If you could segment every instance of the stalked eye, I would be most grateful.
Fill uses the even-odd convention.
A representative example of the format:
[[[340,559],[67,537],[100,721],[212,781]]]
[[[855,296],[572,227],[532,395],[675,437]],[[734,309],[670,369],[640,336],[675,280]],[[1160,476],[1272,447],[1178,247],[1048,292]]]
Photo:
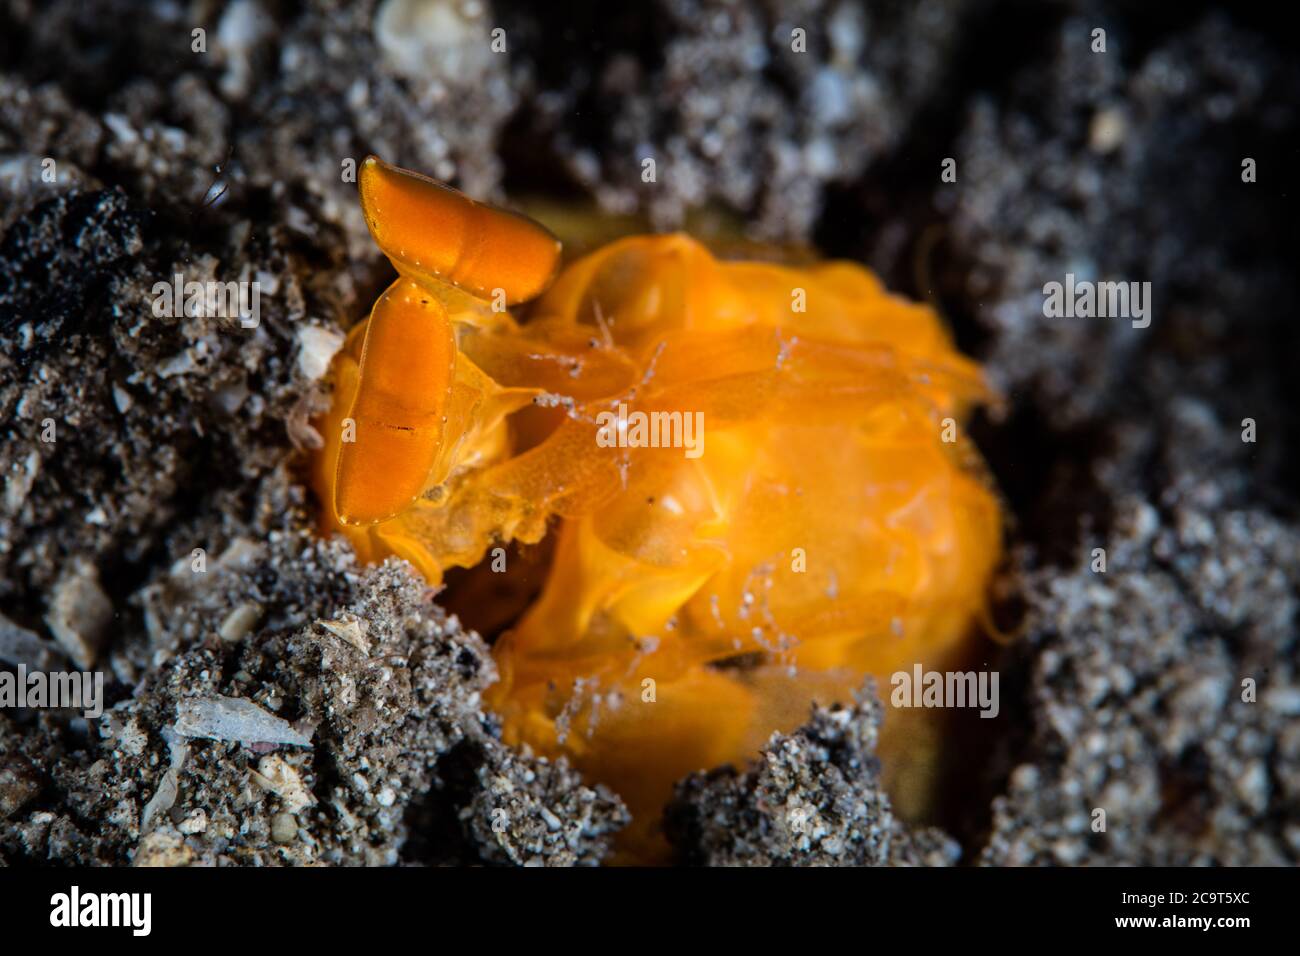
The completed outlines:
[[[333,504],[337,518],[342,524],[365,525],[389,519],[408,508],[424,487],[442,442],[445,412],[456,359],[455,344],[445,308],[413,282],[401,278],[379,297],[366,326],[355,393],[344,428],[351,432],[340,436]]]
[[[370,156],[363,162],[358,179],[362,209],[374,240],[402,274],[421,284],[450,283],[479,298],[493,300],[495,290],[501,290],[504,306],[526,301],[541,293],[554,276],[562,249],[558,240],[545,228],[526,217],[473,200],[446,185]]]

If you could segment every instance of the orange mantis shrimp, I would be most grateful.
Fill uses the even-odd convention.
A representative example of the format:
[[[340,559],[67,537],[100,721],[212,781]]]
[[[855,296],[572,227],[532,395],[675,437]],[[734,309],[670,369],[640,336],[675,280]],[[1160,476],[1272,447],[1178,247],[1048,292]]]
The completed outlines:
[[[373,238],[400,274],[336,358],[334,406],[319,426],[327,442],[312,471],[327,530],[345,533],[365,561],[399,554],[436,584],[451,567],[472,567],[507,545],[556,536],[544,590],[493,648],[501,678],[487,694],[507,741],[569,759],[622,795],[635,815],[635,840],[652,843],[655,817],[681,775],[753,755],[771,733],[798,725],[812,700],[843,696],[864,677],[950,660],[970,632],[1001,550],[1001,509],[960,426],[974,405],[991,398],[977,365],[960,355],[935,311],[890,294],[864,268],[845,261],[796,266],[720,259],[684,234],[633,236],[612,243],[559,269],[561,244],[542,226],[370,157],[358,176],[361,204]],[[509,309],[531,301],[523,323]]]

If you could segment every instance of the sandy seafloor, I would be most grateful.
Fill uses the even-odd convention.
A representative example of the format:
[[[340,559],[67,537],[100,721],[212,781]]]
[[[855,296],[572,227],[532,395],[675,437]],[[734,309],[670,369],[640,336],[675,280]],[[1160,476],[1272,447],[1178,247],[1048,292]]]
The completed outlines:
[[[591,233],[690,226],[865,261],[896,291],[934,302],[1006,396],[1006,410],[973,426],[1009,510],[1009,559],[998,585],[1004,615],[1023,633],[1002,652],[1002,714],[955,768],[933,827],[894,814],[873,756],[879,708],[869,694],[852,710],[823,710],[749,769],[722,769],[684,781],[667,817],[674,853],[685,863],[1286,864],[1300,859],[1300,685],[1296,665],[1300,555],[1294,247],[1299,75],[1295,36],[1273,26],[1269,4],[1226,12],[1212,5],[946,0],[859,5],[843,2],[531,3],[4,0],[0,17],[0,656],[10,668],[92,660],[107,675],[108,715],[92,722],[65,712],[0,710],[0,864],[600,863],[626,816],[617,797],[569,769],[505,747],[479,696],[495,675],[489,647],[398,564],[362,569],[345,545],[313,536],[314,504],[295,471],[323,402],[329,345],[364,313],[392,272],[370,241],[340,159],[372,153]],[[256,278],[267,291],[256,331],[235,336],[216,319],[154,319],[146,304],[153,284],[179,270],[191,277]],[[220,694],[290,715],[312,745],[274,749],[179,734],[178,701]],[[1043,319],[1041,285],[1064,274],[1151,282],[1154,322]],[[640,181],[643,154],[671,171],[650,191]],[[209,555],[202,583],[186,571],[195,546]],[[815,826],[791,827],[791,806],[815,808]],[[509,53],[492,54],[482,38],[499,25]],[[958,183],[940,182],[940,158],[957,159]],[[808,28],[807,53],[790,51],[791,27]],[[1107,549],[1107,574],[1088,567],[1095,547]],[[206,53],[190,51],[193,27],[206,27]],[[57,443],[40,440],[44,419],[58,423]],[[1090,50],[1095,28],[1107,30],[1107,52]],[[1241,181],[1243,159],[1256,160],[1256,182]]]

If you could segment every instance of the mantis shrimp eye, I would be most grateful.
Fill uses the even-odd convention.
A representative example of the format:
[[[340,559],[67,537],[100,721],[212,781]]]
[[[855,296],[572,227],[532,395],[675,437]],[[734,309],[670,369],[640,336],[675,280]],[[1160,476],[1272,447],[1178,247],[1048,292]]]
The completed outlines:
[[[391,518],[409,506],[422,490],[441,446],[444,414],[456,361],[456,349],[445,307],[414,282],[399,278],[376,302],[365,330],[354,401],[348,414],[354,431],[339,449],[333,504],[338,520],[344,524],[372,524]],[[386,481],[375,481],[376,474],[386,475]]]
[[[525,217],[475,201],[444,184],[369,156],[361,165],[358,182],[362,210],[373,239],[403,275],[424,286],[450,283],[481,299],[493,299],[495,290],[501,290],[505,306],[527,301],[544,291],[555,275],[561,249],[559,241],[541,225]]]

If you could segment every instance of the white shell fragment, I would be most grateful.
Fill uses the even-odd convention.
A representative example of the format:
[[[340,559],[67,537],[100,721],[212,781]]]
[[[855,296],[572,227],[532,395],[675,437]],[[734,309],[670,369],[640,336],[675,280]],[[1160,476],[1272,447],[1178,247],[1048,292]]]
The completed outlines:
[[[345,338],[341,332],[321,326],[311,324],[300,326],[297,331],[299,350],[297,358],[297,369],[309,381],[317,381],[325,376],[334,357],[344,344]]]
[[[297,814],[316,803],[315,798],[302,780],[295,768],[279,755],[267,755],[260,760],[256,771],[251,774],[252,779],[261,787],[279,796],[288,812]]]
[[[310,737],[294,729],[287,721],[268,712],[250,700],[213,695],[206,697],[187,698],[178,703],[178,714],[175,726],[176,732],[186,737],[238,742],[247,745],[265,743],[307,747],[311,745]]]

